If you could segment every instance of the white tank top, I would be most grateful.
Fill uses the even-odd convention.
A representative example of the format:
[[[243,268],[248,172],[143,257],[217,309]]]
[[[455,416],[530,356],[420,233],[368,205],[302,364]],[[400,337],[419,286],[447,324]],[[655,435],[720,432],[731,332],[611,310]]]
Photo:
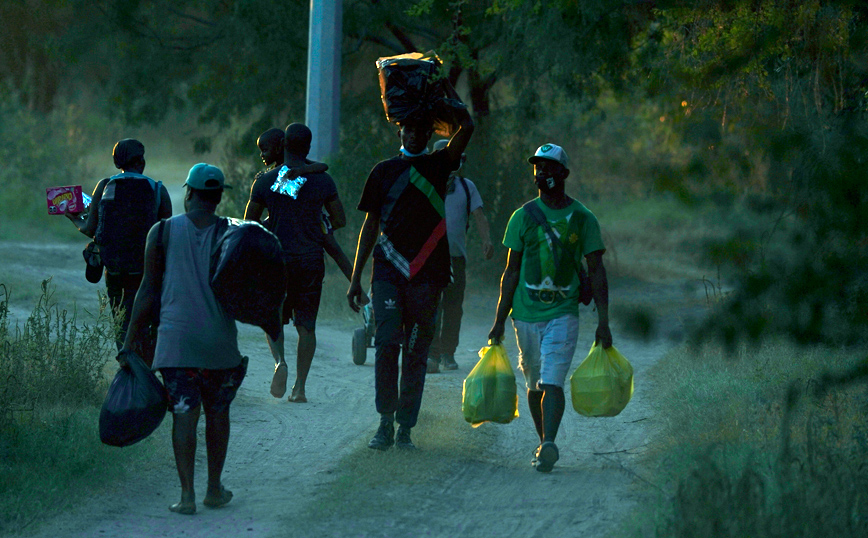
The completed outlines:
[[[242,361],[237,342],[237,329],[234,318],[229,317],[217,301],[210,287],[210,256],[216,224],[199,230],[186,215],[178,215],[167,220],[168,234],[165,270],[163,278],[159,329],[153,368],[175,367],[188,368],[223,369],[237,367]]]

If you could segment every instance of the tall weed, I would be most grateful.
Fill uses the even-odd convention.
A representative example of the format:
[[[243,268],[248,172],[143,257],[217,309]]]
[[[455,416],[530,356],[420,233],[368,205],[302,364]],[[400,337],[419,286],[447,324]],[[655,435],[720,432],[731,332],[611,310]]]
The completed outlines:
[[[99,295],[98,310],[85,317],[60,308],[53,299],[54,288],[49,278],[42,283],[42,294],[23,327],[9,321],[9,292],[5,284],[0,284],[0,531],[19,531],[29,526],[50,511],[63,509],[90,488],[101,484],[123,469],[121,454],[100,443],[97,424],[100,404],[108,384],[106,364],[115,351],[116,324],[111,316],[107,299],[104,295]]]

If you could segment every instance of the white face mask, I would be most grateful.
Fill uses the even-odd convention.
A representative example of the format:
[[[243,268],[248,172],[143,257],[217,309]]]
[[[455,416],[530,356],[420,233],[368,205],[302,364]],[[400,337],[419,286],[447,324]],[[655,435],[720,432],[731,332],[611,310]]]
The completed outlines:
[[[547,194],[557,194],[564,191],[564,180],[555,178],[553,175],[545,178],[535,177],[535,182],[539,190]]]

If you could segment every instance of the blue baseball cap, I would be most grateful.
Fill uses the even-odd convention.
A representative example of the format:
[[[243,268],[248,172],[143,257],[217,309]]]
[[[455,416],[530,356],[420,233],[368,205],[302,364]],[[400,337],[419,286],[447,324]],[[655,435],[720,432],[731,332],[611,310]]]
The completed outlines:
[[[202,190],[229,189],[233,187],[225,184],[225,180],[224,175],[220,169],[215,166],[205,163],[198,163],[191,168],[185,181],[185,185],[191,188]]]

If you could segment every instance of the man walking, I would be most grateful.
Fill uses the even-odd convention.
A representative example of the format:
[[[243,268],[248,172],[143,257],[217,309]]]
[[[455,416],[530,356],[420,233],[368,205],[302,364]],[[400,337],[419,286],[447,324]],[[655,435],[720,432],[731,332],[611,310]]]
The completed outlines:
[[[211,290],[209,273],[211,254],[219,218],[214,214],[226,187],[222,172],[214,166],[201,163],[192,167],[186,180],[185,213],[166,220],[164,226],[156,225],[149,231],[145,252],[145,272],[134,305],[124,347],[118,359],[124,367],[124,354],[132,349],[147,327],[158,297],[160,322],[153,368],[161,372],[169,397],[173,420],[172,439],[177,469],[181,485],[181,500],[169,507],[170,511],[188,515],[196,513],[194,477],[199,409],[204,409],[206,420],[205,438],[207,451],[208,485],[203,504],[214,509],[231,501],[232,493],[223,486],[221,479],[230,433],[229,408],[246,373],[247,361],[238,351],[236,322],[222,308]]]
[[[466,283],[466,232],[469,227],[469,216],[473,215],[478,233],[482,243],[483,254],[486,260],[491,259],[494,251],[489,232],[489,223],[483,211],[483,203],[475,184],[457,173],[466,160],[466,154],[462,154],[459,169],[450,174],[445,202],[446,223],[451,261],[453,280],[443,291],[437,313],[434,336],[429,352],[427,363],[427,373],[438,373],[441,367],[446,370],[454,370],[458,368],[454,355],[458,345]],[[436,151],[445,148],[449,140],[438,140],[432,148]]]
[[[92,200],[87,213],[78,215],[66,214],[80,232],[94,240],[105,268],[106,288],[113,314],[121,317],[117,345],[120,350],[125,337],[136,293],[142,280],[145,242],[149,229],[158,220],[172,216],[172,206],[168,192],[163,184],[143,175],[145,164],[143,143],[134,139],[122,139],[113,147],[113,162],[121,173],[99,181],[93,192]],[[154,338],[144,338],[142,353],[146,363],[151,364]]]
[[[444,201],[449,173],[457,168],[475,127],[467,109],[462,109],[459,126],[444,149],[428,154],[427,145],[433,132],[433,121],[423,117],[401,125],[399,133],[402,144],[399,155],[377,164],[368,175],[358,207],[366,216],[359,237],[351,283],[347,295],[350,307],[357,313],[362,303],[362,271],[372,252],[374,257],[371,290],[376,327],[375,346],[375,404],[380,417],[380,426],[368,447],[385,451],[394,444],[403,449],[414,449],[410,433],[417,421],[424,387],[427,357],[434,330],[434,322],[440,293],[450,280],[450,262],[446,228]],[[449,98],[459,99],[454,89],[446,83]],[[395,420],[400,425],[396,437],[394,427]],[[399,381],[399,355],[401,359]]]
[[[309,172],[307,157],[313,135],[307,126],[294,122],[286,128],[284,136],[284,163],[255,179],[245,213],[244,219],[260,221],[264,210],[268,211],[268,227],[281,241],[288,273],[286,298],[283,307],[283,325],[293,321],[298,334],[296,379],[289,397],[290,402],[302,403],[307,401],[305,392],[306,382],[316,347],[315,325],[321,296],[324,273],[323,245],[326,238],[323,228],[322,212],[324,208],[334,229],[343,228],[347,221],[333,179],[325,172]],[[276,397],[282,397],[286,390],[287,368],[285,361],[284,336],[282,332],[275,342],[267,337],[276,365],[270,393]],[[301,169],[303,174],[290,173]]]
[[[576,348],[579,324],[578,307],[581,290],[579,273],[583,257],[586,261],[599,323],[594,336],[605,348],[612,347],[612,338],[608,320],[608,284],[602,257],[605,251],[597,218],[585,206],[565,193],[565,180],[569,173],[567,157],[563,149],[555,144],[543,144],[528,161],[533,164],[535,181],[540,196],[514,212],[508,223],[503,242],[509,249],[507,264],[502,277],[496,317],[488,339],[502,341],[506,317],[511,314],[519,351],[519,366],[526,380],[528,406],[541,443],[532,462],[538,472],[550,472],[560,456],[555,440],[565,407],[564,384]]]

